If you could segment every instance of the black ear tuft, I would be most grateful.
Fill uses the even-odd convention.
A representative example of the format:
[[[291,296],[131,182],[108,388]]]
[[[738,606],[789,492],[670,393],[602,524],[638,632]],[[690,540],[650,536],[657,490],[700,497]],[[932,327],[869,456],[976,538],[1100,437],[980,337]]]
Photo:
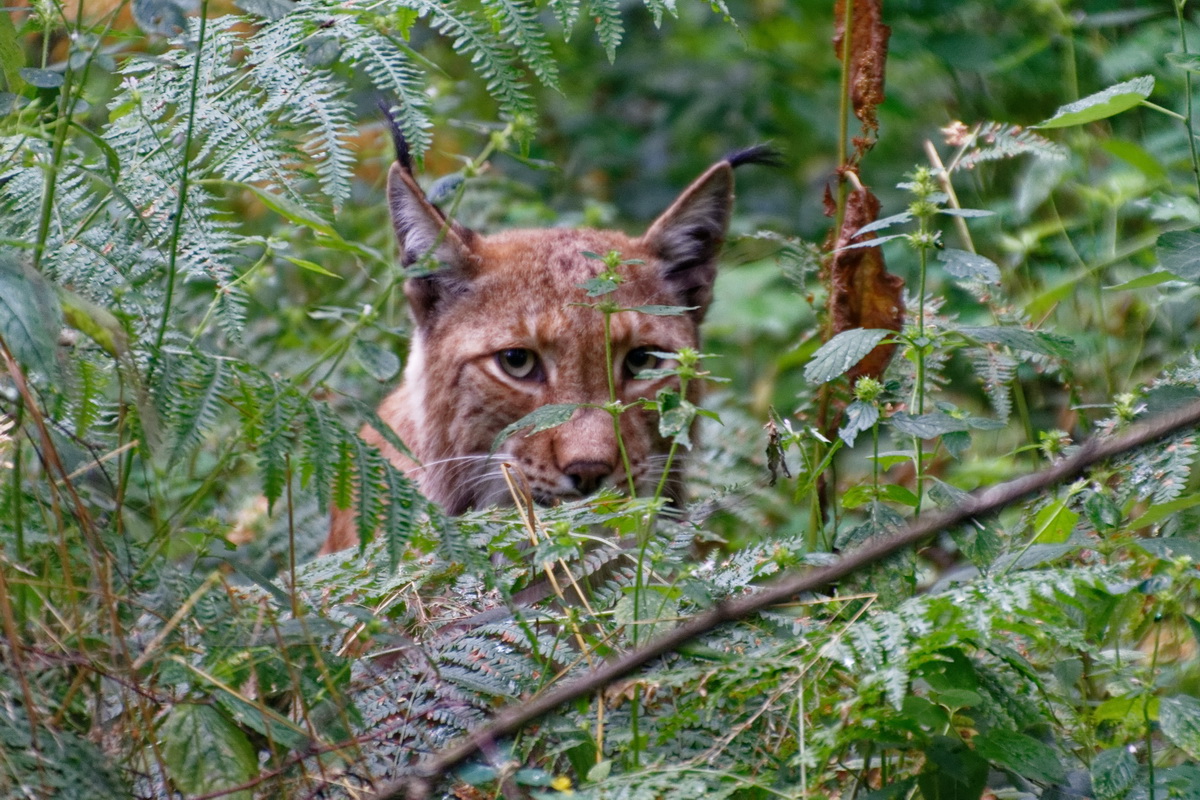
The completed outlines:
[[[729,153],[724,160],[735,168],[747,164],[756,164],[773,167],[780,167],[784,165],[783,153],[773,145],[768,143],[756,145]]]
[[[391,107],[384,99],[380,98],[378,105],[383,114],[388,126],[393,140],[397,161],[409,175],[413,175],[413,168],[410,148],[398,122],[396,116],[400,109]]]

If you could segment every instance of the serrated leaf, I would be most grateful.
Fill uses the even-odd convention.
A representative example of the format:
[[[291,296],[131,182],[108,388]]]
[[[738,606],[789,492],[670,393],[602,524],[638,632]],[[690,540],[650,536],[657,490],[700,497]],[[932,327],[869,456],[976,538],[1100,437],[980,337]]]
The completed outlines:
[[[1182,279],[1195,282],[1200,281],[1200,231],[1172,231],[1161,235],[1156,242],[1156,252],[1160,265],[1166,270]]]
[[[683,306],[665,305],[643,305],[621,310],[631,311],[654,316],[680,316],[699,307],[693,306],[687,307]]]
[[[158,732],[162,745],[163,762],[175,788],[188,795],[209,794],[237,786],[248,781],[258,773],[256,752],[243,732],[224,714],[214,706],[199,704],[183,704],[173,707]],[[223,795],[231,800],[251,800],[252,793],[249,789]]]
[[[1066,127],[1085,124],[1107,118],[1137,106],[1151,94],[1155,84],[1153,76],[1146,75],[1111,86],[1104,90],[1059,108],[1053,116],[1033,127],[1045,129]]]
[[[998,728],[974,738],[973,742],[979,755],[1026,778],[1045,783],[1053,783],[1065,777],[1065,772],[1053,748],[1031,737],[1014,731]]]
[[[845,245],[834,251],[835,253],[850,250],[871,247],[875,247],[881,244],[894,240],[908,237],[910,234],[902,233],[898,233],[870,239],[863,241]]]
[[[504,428],[496,437],[492,446],[492,452],[498,450],[505,440],[517,432],[525,428],[532,428],[524,434],[528,436],[565,424],[581,405],[568,403],[566,404],[550,404],[541,407]]]
[[[902,433],[922,439],[930,439],[948,433],[958,431],[965,431],[969,429],[969,423],[964,419],[957,418],[943,412],[936,412],[920,415],[912,415],[905,412],[897,412],[889,418],[891,423],[895,429]]]
[[[978,280],[997,285],[1001,280],[1001,274],[997,265],[989,259],[971,252],[950,248],[946,248],[937,252],[937,257],[945,266],[948,273],[955,277],[971,280]]]
[[[28,367],[52,376],[58,372],[58,362],[56,358],[57,339],[62,326],[62,314],[58,299],[52,287],[41,274],[4,253],[0,258],[0,336],[15,359]]]
[[[375,342],[358,339],[354,342],[353,350],[357,360],[372,377],[381,382],[390,381],[400,372],[401,362],[398,356],[390,350]]]
[[[1160,698],[1159,721],[1163,734],[1192,758],[1200,759],[1200,699],[1184,695]]]
[[[1072,357],[1074,353],[1074,342],[1069,338],[1041,331],[1032,331],[1020,328],[993,326],[974,327],[970,325],[956,328],[962,335],[981,342],[1000,344],[1016,350],[1035,353],[1065,359]]]
[[[619,285],[615,280],[607,278],[596,277],[578,285],[585,290],[588,297],[596,297],[615,292]]]
[[[1125,797],[1138,775],[1138,764],[1133,755],[1124,746],[1103,751],[1092,761],[1090,772],[1093,788],[1097,800],[1120,800]]]
[[[1200,504],[1200,493],[1196,493],[1167,502],[1152,504],[1145,512],[1129,523],[1129,530],[1134,531],[1156,524],[1174,514]]]
[[[859,328],[844,331],[833,337],[819,348],[805,369],[805,379],[817,383],[825,383],[847,372],[888,336],[893,335],[894,331],[883,329],[865,329]]]
[[[866,233],[882,230],[897,224],[901,224],[912,220],[912,214],[908,210],[897,214],[882,218],[874,221],[863,226],[853,233],[851,238],[855,238]]]
[[[994,211],[982,209],[944,208],[938,210],[938,213],[949,216],[964,218],[981,218],[995,215]]]
[[[856,400],[846,407],[843,421],[837,435],[849,446],[852,446],[859,433],[869,429],[875,425],[879,418],[879,410],[875,405]]]

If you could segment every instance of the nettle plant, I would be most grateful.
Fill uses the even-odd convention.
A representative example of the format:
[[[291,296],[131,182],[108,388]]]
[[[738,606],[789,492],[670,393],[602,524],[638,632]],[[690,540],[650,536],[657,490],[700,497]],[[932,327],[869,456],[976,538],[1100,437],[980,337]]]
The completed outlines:
[[[446,188],[451,214],[490,156],[529,141],[533,106],[521,67],[552,88],[558,80],[543,18],[527,3],[337,2],[255,3],[264,16],[183,18],[174,4],[137,3],[135,13],[181,23],[167,41],[111,43],[107,28],[72,24],[62,64],[52,70],[50,43],[63,9],[38,3],[20,32],[43,36],[41,62],[25,65],[16,31],[0,25],[0,179],[0,335],[4,372],[0,434],[0,608],[6,644],[0,679],[0,787],[10,795],[342,797],[404,771],[509,704],[521,704],[572,672],[643,643],[678,620],[790,569],[828,562],[830,549],[895,528],[904,517],[961,496],[944,458],[965,457],[1012,414],[1032,432],[1016,373],[1023,359],[1049,369],[1068,357],[1070,342],[996,303],[998,267],[969,249],[942,248],[937,220],[965,218],[937,168],[913,173],[910,210],[874,224],[910,246],[919,265],[916,310],[902,331],[847,331],[822,346],[806,373],[811,382],[832,381],[882,341],[902,349],[892,373],[856,383],[838,435],[818,452],[807,430],[784,434],[809,459],[795,494],[802,499],[863,434],[872,435],[870,478],[839,499],[859,520],[749,530],[739,548],[696,556],[708,521],[662,514],[665,483],[643,498],[606,496],[541,510],[517,498],[517,509],[445,518],[327,405],[327,387],[350,359],[385,382],[396,374],[390,311],[401,279],[380,238],[349,236],[330,216],[351,207],[357,87],[398,98],[405,135],[420,150],[428,145],[437,75],[412,43],[427,28],[468,60],[506,119]],[[1194,657],[1200,553],[1190,538],[1198,497],[1189,491],[1195,437],[1182,434],[1164,447],[1136,453],[1009,514],[948,535],[977,572],[917,595],[908,564],[898,592],[878,573],[713,631],[629,680],[552,714],[449,779],[461,796],[521,790],[601,797],[796,796],[976,798],[990,785],[1013,796],[1056,795],[1089,783],[1100,800],[1196,796],[1200,780]],[[301,369],[256,328],[279,269],[368,275],[345,292],[356,300],[318,313],[342,333]],[[274,581],[231,555],[229,498],[252,471],[285,529]],[[355,505],[365,544],[362,553],[297,565],[304,497],[319,528],[330,505]],[[700,410],[688,401],[688,386],[707,377],[695,352],[662,353],[681,388],[650,399],[676,459]],[[1114,432],[1200,386],[1200,367],[1190,362],[1115,401],[1096,429]],[[1045,138],[1006,125],[975,128],[947,173],[990,158],[1058,152]],[[1144,103],[1153,83],[1142,77],[1081,101],[1048,122],[1080,126]],[[962,325],[926,294],[926,277],[939,263],[980,299],[992,325]],[[610,58],[623,33],[618,2],[549,3],[564,30],[589,19]],[[1162,235],[1158,284],[1196,279],[1195,230]],[[949,392],[958,353],[974,367],[996,417],[959,410]],[[621,254],[607,253],[590,300],[607,321]],[[1028,434],[1024,446],[1051,458],[1072,448],[1068,436]],[[564,420],[576,407],[554,407],[522,420],[509,435]],[[265,235],[241,225],[251,208],[287,223]],[[912,465],[912,479],[889,482],[884,472],[900,459]],[[614,426],[626,411],[609,391]],[[649,0],[656,20],[675,5]],[[902,451],[879,451],[890,430]],[[386,430],[367,407],[353,415]]]

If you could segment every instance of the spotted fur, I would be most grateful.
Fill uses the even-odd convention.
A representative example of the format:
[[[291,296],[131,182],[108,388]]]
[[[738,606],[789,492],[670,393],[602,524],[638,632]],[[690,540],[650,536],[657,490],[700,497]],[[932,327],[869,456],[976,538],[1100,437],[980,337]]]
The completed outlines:
[[[502,429],[543,405],[565,403],[601,406],[609,401],[602,313],[579,303],[591,302],[580,285],[603,270],[603,263],[584,254],[618,251],[623,259],[643,262],[621,266],[624,283],[609,298],[624,308],[648,305],[680,305],[694,308],[682,316],[653,316],[630,311],[614,314],[611,321],[613,377],[618,399],[626,405],[678,383],[674,378],[640,380],[625,362],[643,357],[646,350],[669,352],[698,347],[698,327],[711,300],[717,256],[727,228],[733,200],[733,166],[771,160],[770,152],[759,148],[740,152],[710,167],[638,238],[612,230],[513,229],[484,237],[448,221],[417,186],[401,139],[388,182],[389,207],[406,266],[437,262],[433,273],[413,273],[404,286],[416,327],[402,385],[384,400],[378,411],[420,461],[415,464],[368,426],[360,434],[418,482],[424,494],[452,513],[511,501],[500,467],[507,463],[541,504],[582,497],[602,487],[624,488],[628,483],[610,414],[600,408],[580,408],[566,424],[537,434],[511,436],[495,454],[489,451]],[[635,405],[620,416],[621,434],[639,493],[652,491],[661,477],[670,443],[659,435],[656,414]],[[337,551],[358,542],[353,512],[337,510],[323,552]],[[520,350],[534,355],[538,368],[517,378],[505,357]],[[676,460],[667,484],[669,497],[680,500],[682,463]],[[691,386],[691,401],[697,401],[699,386]]]

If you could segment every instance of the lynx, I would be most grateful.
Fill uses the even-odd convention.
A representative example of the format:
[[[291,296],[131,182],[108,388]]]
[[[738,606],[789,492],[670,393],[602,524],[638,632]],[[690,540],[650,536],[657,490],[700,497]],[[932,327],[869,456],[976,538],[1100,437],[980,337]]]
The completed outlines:
[[[606,268],[593,254],[620,253],[620,288],[605,297],[625,308],[653,305],[685,306],[686,314],[660,317],[626,310],[612,315],[610,333],[613,389],[622,404],[653,397],[664,387],[679,386],[676,377],[643,379],[643,371],[665,366],[655,354],[698,347],[698,329],[711,299],[718,252],[726,232],[733,199],[733,167],[774,160],[773,151],[761,146],[736,153],[710,167],[638,238],[610,230],[533,229],[480,235],[449,219],[429,201],[414,177],[407,146],[397,133],[397,158],[388,175],[387,200],[406,269],[431,256],[438,269],[409,277],[404,286],[415,327],[402,384],[381,403],[379,414],[419,460],[415,464],[368,425],[359,434],[418,482],[424,494],[453,514],[511,500],[501,465],[516,473],[538,503],[548,504],[630,484],[611,414],[601,407],[610,402],[603,317],[580,286]],[[620,433],[637,493],[652,492],[662,476],[670,442],[659,434],[657,415],[635,404],[619,416]],[[546,404],[583,404],[565,424],[533,435],[515,434],[493,453],[493,442],[505,427]],[[353,511],[335,510],[323,554],[349,547],[358,541]],[[667,496],[681,500],[683,464],[676,458],[667,477]],[[689,400],[696,402],[699,386],[688,386]]]

